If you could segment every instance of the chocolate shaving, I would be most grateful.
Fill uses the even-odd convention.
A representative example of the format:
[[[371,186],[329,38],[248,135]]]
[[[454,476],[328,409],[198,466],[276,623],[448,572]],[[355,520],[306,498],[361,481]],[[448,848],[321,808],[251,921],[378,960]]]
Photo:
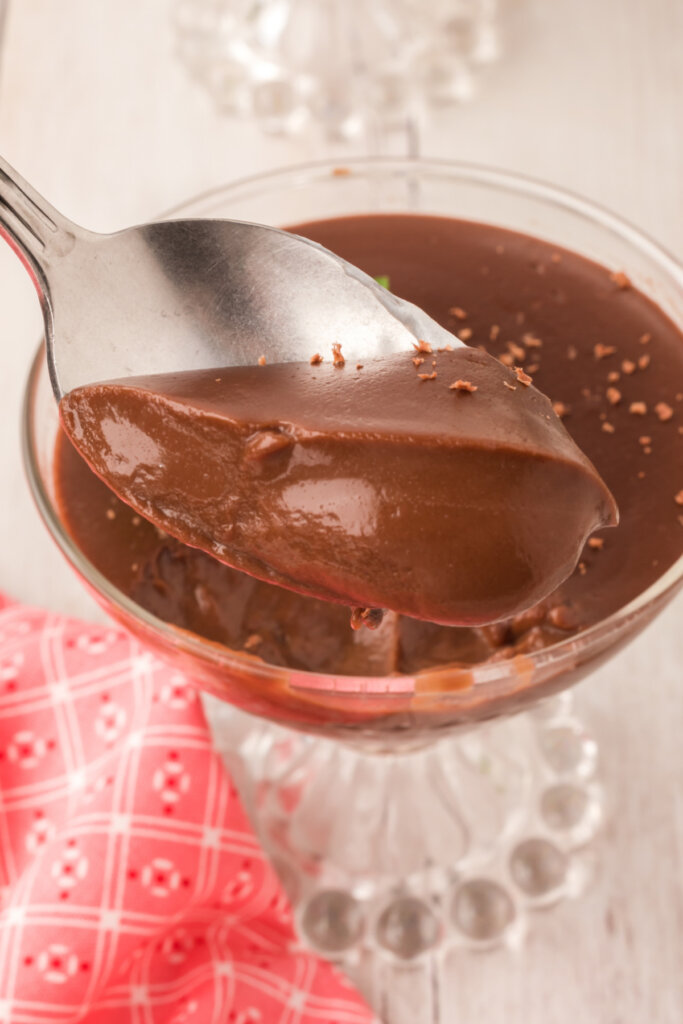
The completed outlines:
[[[258,646],[262,643],[262,636],[256,633],[252,633],[243,644],[243,650],[249,651]]]
[[[507,342],[507,348],[515,360],[520,362],[524,360],[527,354],[524,348],[516,343],[511,341]]]
[[[644,446],[647,446],[651,444],[652,438],[649,436],[643,435],[638,438],[639,443]]]
[[[429,381],[433,380],[437,378],[437,372],[433,371],[431,374],[421,373],[417,375],[421,381]]]
[[[449,389],[471,393],[476,392],[479,388],[469,381],[459,379],[449,385]]]
[[[636,415],[645,415],[647,412],[647,406],[645,402],[640,401],[636,401],[631,403],[629,407],[629,413]]]
[[[516,391],[516,386],[507,381],[503,380],[503,385],[508,389],[512,391]]]
[[[615,433],[615,427],[611,423],[607,422],[603,422],[601,427],[602,431],[611,434]]]
[[[616,383],[620,378],[620,373],[617,371],[610,371],[607,376],[608,383]]]
[[[422,357],[417,356],[412,358],[412,362],[415,367],[417,368],[424,363],[425,359]]]
[[[562,418],[568,415],[570,411],[569,407],[564,403],[560,401],[552,403],[553,409],[558,417]]]
[[[315,353],[310,359],[310,365],[320,365],[323,361],[323,356],[319,353]]]
[[[617,388],[613,387],[608,387],[606,391],[606,397],[608,401],[611,405],[616,405],[620,403],[622,399],[622,394]]]
[[[514,358],[511,353],[507,352],[503,353],[498,357],[500,362],[511,368],[514,362]]]
[[[604,539],[597,537],[591,537],[588,541],[588,546],[592,549],[597,550],[601,550],[604,546]]]
[[[674,499],[676,504],[682,506],[683,506],[683,489],[682,489],[675,495]]]
[[[515,373],[519,382],[528,387],[532,384],[532,377],[527,374],[521,367],[514,367]]]
[[[596,360],[600,360],[608,357],[612,355],[616,352],[616,347],[599,343],[597,343],[593,349]]]
[[[630,278],[622,271],[618,271],[610,274],[610,278],[617,286],[621,290],[631,289],[632,285]]]
[[[652,339],[651,333],[647,332],[640,336],[639,340],[640,344],[645,345],[649,344]]]
[[[463,320],[467,318],[467,314],[465,310],[457,306],[455,306],[448,309],[449,314],[460,320]]]
[[[257,360],[259,366],[265,366],[266,364],[266,356],[262,354],[262,355],[259,356],[258,361]]]
[[[345,359],[342,354],[342,349],[341,344],[337,342],[332,344],[333,362],[335,368],[343,368],[345,365]]]
[[[621,367],[624,373],[629,375],[634,373],[636,369],[636,364],[632,360],[626,359],[622,361]]]
[[[656,414],[661,422],[667,422],[673,417],[674,411],[672,407],[663,401],[657,403],[654,408]]]
[[[650,355],[646,353],[642,355],[638,358],[638,367],[642,370],[646,369],[650,365],[651,359]]]
[[[525,345],[530,348],[538,348],[542,346],[542,340],[531,333],[527,332],[523,336],[522,340]]]
[[[416,352],[420,353],[429,354],[431,355],[433,350],[431,344],[421,339],[419,339],[417,343],[413,343],[413,346]]]
[[[473,332],[471,328],[467,327],[461,329],[458,336],[461,341],[467,342],[473,336]]]
[[[489,337],[491,341],[496,341],[500,333],[500,326],[496,324],[491,326],[489,333]]]

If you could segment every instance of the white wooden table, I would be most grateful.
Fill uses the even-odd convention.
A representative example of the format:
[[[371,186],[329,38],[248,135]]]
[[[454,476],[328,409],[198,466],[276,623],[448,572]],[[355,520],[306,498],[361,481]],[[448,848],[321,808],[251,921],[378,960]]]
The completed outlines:
[[[598,879],[582,899],[536,917],[529,941],[521,953],[458,954],[448,968],[447,1024],[641,1024],[680,1024],[683,1019],[683,624],[680,598],[644,635],[581,688],[581,702],[600,738],[610,813]],[[267,139],[251,124],[219,119],[173,58],[167,0],[12,0],[1,61],[0,98],[0,151],[64,212],[95,229],[110,230],[147,217],[198,191],[248,173],[327,154],[318,142]],[[507,0],[512,13],[510,52],[485,80],[481,94],[471,105],[435,115],[425,132],[421,149],[428,155],[487,162],[550,179],[609,205],[683,256],[683,4],[676,0]],[[41,325],[38,306],[27,276],[5,247],[0,247],[0,319],[3,398],[0,411],[0,586],[18,598],[89,617],[99,614],[53,548],[31,504],[20,465],[18,422],[23,383]],[[406,1023],[420,1020],[420,1008],[406,1005],[402,1015]]]

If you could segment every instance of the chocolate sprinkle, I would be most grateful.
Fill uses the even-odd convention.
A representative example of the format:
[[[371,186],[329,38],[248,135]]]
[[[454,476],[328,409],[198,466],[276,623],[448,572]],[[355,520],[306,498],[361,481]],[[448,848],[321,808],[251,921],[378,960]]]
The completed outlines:
[[[672,407],[665,402],[658,402],[654,408],[656,414],[661,422],[667,422],[673,417],[674,411]]]
[[[431,344],[421,339],[419,339],[417,343],[413,343],[413,347],[417,353],[421,353],[428,354],[432,354],[432,348]]]
[[[631,289],[632,285],[630,278],[622,271],[617,271],[610,275],[611,279],[617,286],[621,290]]]
[[[608,357],[612,355],[617,351],[615,346],[606,345],[602,343],[597,343],[594,347],[594,355],[597,360],[600,360]]]

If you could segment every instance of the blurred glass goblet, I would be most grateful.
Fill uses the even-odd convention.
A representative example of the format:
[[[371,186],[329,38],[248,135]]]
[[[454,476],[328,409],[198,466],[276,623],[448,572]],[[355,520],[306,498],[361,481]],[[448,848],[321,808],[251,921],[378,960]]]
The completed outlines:
[[[404,125],[407,119],[416,119],[427,105],[465,101],[473,94],[477,67],[496,59],[500,53],[499,0],[263,0],[175,0],[174,15],[178,55],[193,77],[208,90],[219,110],[254,117],[267,133],[293,133],[311,126],[320,126],[330,139],[352,139],[379,123],[384,129]]]

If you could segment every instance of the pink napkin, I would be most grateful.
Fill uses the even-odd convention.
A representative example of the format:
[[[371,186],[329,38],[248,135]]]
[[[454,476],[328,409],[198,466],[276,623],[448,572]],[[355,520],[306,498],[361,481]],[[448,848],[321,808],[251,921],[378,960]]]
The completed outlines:
[[[297,950],[288,903],[248,824],[234,788],[213,748],[196,692],[185,676],[162,664],[129,636],[113,628],[88,625],[13,604],[0,597],[0,1020],[5,1024],[55,1024],[75,1021],[104,1024],[366,1024],[372,1017],[358,995],[328,964]]]

